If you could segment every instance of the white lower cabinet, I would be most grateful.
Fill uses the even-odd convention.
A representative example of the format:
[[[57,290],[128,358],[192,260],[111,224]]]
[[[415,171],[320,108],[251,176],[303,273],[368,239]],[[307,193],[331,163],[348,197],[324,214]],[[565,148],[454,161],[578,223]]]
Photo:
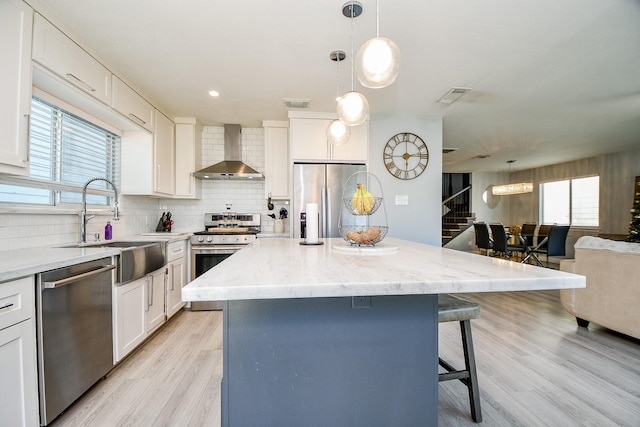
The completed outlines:
[[[146,337],[146,311],[147,305],[145,296],[146,294],[146,284],[147,282],[146,277],[122,285],[116,286],[115,291],[116,296],[114,303],[115,322],[114,329],[114,358],[117,363],[139,345]]]
[[[165,267],[147,275],[146,280],[147,291],[146,330],[148,335],[154,331],[166,321],[165,308],[165,300],[166,272],[167,268]]]
[[[115,324],[114,329],[114,358],[116,362],[120,361],[140,344],[156,329],[165,322],[165,288],[166,266],[144,277],[122,285],[115,286],[114,311]]]
[[[0,425],[7,426],[35,426],[39,424],[38,409],[35,351],[35,328],[33,319],[29,319],[18,324],[0,331],[0,385],[5,391],[0,398]]]
[[[39,426],[39,415],[38,403],[34,308],[35,306],[33,276],[0,284],[0,391],[0,426]]]
[[[181,292],[182,288],[187,282],[187,241],[184,240],[170,243],[167,247],[168,256],[167,259],[169,260],[166,290],[166,310],[167,318],[171,317],[179,311],[185,304],[182,300]]]

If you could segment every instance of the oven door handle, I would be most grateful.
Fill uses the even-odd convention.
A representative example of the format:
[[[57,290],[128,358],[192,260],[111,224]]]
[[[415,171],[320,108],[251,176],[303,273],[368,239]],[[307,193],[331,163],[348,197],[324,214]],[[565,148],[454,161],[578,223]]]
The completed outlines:
[[[248,246],[246,245],[235,246],[229,245],[217,245],[219,246],[214,245],[194,246],[192,245],[191,249],[192,253],[200,253],[223,254],[233,254]]]

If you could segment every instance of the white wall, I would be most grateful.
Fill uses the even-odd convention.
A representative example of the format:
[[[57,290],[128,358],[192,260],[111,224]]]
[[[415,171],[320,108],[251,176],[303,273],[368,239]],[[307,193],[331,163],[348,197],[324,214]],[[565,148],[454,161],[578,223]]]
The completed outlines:
[[[477,221],[482,221],[487,223],[502,222],[509,226],[509,200],[505,198],[507,196],[491,196],[490,185],[505,184],[509,182],[509,173],[493,173],[487,172],[485,173],[473,173],[471,178],[472,186],[472,191],[471,210],[475,215]],[[487,202],[483,201],[483,194],[486,191]]]
[[[600,176],[600,228],[595,231],[607,234],[627,234],[630,220],[630,212],[633,202],[635,177],[640,175],[640,150],[636,149],[537,168],[513,172],[510,177],[505,173],[476,173],[472,175],[473,194],[472,199],[473,209],[478,219],[488,222],[502,222],[506,225],[533,222],[540,223],[539,214],[539,184],[544,182],[596,175]],[[494,208],[490,208],[482,202],[481,195],[486,186],[508,182],[510,178],[511,182],[534,182],[534,189],[533,193],[500,197],[500,201]],[[582,229],[581,234],[590,234]]]
[[[539,184],[543,182],[595,175],[600,175],[600,232],[607,234],[627,234],[629,225],[631,219],[630,212],[633,202],[635,177],[640,175],[640,149],[593,157],[529,170],[512,173],[512,181],[517,182],[525,181],[534,183],[534,193],[517,196],[510,196],[510,218],[513,223],[517,223],[533,218],[538,220],[539,200]]]
[[[383,188],[389,228],[388,236],[439,246],[441,245],[442,157],[442,118],[432,118],[397,116],[379,116],[373,115],[370,120],[369,138],[370,142],[369,159],[369,171],[378,177]],[[398,179],[389,174],[383,163],[383,148],[390,137],[401,132],[411,132],[421,137],[427,145],[430,157],[427,169],[418,178],[406,181]],[[395,195],[408,195],[409,202],[408,206],[395,206]]]

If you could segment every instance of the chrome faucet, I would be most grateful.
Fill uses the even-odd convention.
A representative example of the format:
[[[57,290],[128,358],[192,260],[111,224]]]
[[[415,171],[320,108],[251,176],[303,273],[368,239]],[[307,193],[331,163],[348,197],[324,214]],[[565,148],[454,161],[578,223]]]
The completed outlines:
[[[83,190],[82,205],[82,209],[80,213],[80,219],[79,223],[80,227],[80,243],[86,243],[86,227],[87,223],[90,219],[94,218],[94,215],[87,216],[86,201],[86,191],[89,184],[93,182],[98,180],[106,182],[112,186],[115,194],[115,201],[113,209],[113,220],[119,220],[118,192],[116,187],[113,182],[106,178],[101,178],[97,177],[91,179],[84,184]]]

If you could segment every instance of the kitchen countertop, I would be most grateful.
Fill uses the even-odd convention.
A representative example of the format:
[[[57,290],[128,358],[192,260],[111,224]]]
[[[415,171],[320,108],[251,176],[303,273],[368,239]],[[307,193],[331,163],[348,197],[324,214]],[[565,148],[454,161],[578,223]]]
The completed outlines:
[[[111,257],[120,253],[121,248],[104,248],[96,245],[119,241],[161,241],[169,243],[176,241],[188,239],[191,233],[145,233],[107,241],[95,242],[88,242],[88,246],[81,248],[66,248],[60,246],[71,245],[75,243],[60,244],[53,247],[41,247],[7,251],[0,252],[0,282],[4,282],[50,270],[64,267],[105,257]]]
[[[324,245],[302,246],[297,239],[257,239],[253,244],[230,257],[184,287],[182,293],[184,301],[214,301],[260,299],[313,298],[327,297],[424,294],[507,291],[573,288],[585,288],[585,277],[535,266],[392,238],[387,238],[374,248],[364,248],[350,252],[351,247],[342,239],[323,239]]]
[[[42,272],[67,266],[111,256],[117,255],[121,252],[119,248],[104,248],[96,247],[74,248],[63,248],[40,247],[0,252],[0,282],[8,281]]]

